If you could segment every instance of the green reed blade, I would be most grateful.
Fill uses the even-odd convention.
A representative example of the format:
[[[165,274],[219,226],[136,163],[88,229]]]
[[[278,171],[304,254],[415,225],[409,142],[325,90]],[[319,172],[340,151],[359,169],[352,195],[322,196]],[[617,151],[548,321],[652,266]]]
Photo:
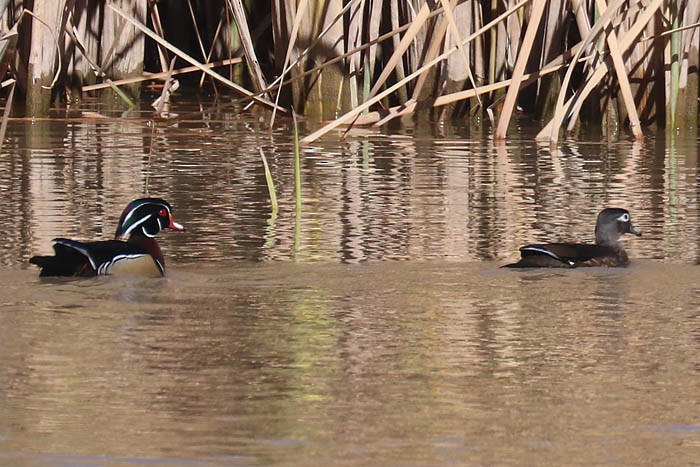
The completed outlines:
[[[300,144],[298,126],[297,121],[296,114],[294,110],[292,110],[293,121],[294,129],[294,145],[295,167],[295,183],[296,205],[296,209],[298,213],[301,212],[301,179],[300,156]]]
[[[294,129],[294,145],[295,167],[295,194],[296,200],[295,219],[294,242],[294,257],[297,258],[301,248],[301,215],[302,211],[301,182],[300,146],[299,135],[297,120],[295,111],[292,108],[292,113]]]
[[[263,163],[266,180],[267,185],[271,203],[273,213],[277,213],[279,208],[276,193],[274,182],[265,156],[262,149],[260,149],[260,155]]]

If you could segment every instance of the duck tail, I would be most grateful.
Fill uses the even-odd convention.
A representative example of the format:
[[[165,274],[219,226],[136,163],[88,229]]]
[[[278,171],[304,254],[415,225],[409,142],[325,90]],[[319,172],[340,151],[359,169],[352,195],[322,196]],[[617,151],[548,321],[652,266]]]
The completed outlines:
[[[62,263],[58,261],[56,256],[34,256],[29,259],[29,263],[37,265],[41,268],[40,276],[64,276],[73,275],[74,273],[66,270],[65,266],[62,267]]]

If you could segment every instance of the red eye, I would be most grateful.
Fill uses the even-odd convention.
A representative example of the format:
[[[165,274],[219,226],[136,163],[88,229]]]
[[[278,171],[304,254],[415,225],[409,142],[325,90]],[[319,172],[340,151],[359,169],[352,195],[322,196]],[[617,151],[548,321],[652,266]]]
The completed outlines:
[[[158,214],[160,218],[161,217],[165,217],[167,216],[167,212],[166,209],[161,209]]]

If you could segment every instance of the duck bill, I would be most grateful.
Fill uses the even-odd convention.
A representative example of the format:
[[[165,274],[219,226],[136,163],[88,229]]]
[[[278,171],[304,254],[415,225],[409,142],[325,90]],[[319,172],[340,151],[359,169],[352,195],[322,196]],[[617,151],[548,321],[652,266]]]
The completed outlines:
[[[641,236],[642,234],[641,230],[637,227],[633,225],[630,224],[629,233],[631,233],[637,236]]]
[[[170,222],[168,227],[173,230],[180,231],[185,231],[185,227],[181,224],[174,221],[174,220],[171,214],[170,218]]]

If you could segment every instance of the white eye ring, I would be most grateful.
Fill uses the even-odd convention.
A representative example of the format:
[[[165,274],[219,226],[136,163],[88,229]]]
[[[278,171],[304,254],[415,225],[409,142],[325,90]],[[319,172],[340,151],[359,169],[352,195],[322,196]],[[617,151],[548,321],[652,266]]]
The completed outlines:
[[[618,219],[619,221],[624,222],[629,222],[630,218],[629,214],[625,213],[618,217]]]

